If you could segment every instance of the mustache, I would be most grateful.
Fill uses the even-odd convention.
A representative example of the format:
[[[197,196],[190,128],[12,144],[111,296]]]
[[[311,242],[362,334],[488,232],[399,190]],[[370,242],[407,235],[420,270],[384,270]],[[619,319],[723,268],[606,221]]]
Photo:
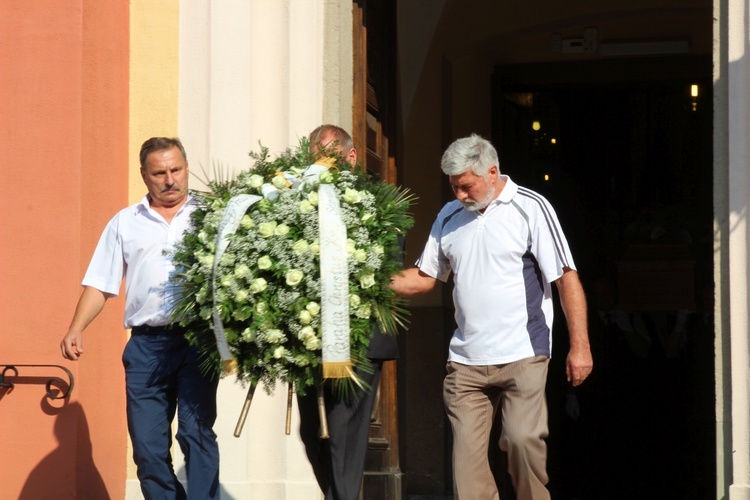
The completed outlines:
[[[161,191],[162,193],[170,191],[178,191],[178,192],[183,190],[180,186],[176,185],[172,185],[174,186],[169,186],[162,189]]]

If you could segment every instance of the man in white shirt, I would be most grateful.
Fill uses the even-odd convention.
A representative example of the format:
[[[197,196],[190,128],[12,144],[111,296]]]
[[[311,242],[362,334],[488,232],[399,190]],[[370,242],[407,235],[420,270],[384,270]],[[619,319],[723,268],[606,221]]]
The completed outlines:
[[[487,457],[490,434],[496,413],[500,411],[502,430],[498,446],[508,454],[508,466],[518,500],[548,500],[546,462],[547,412],[545,389],[552,339],[551,333],[553,310],[551,283],[556,283],[568,325],[571,346],[566,363],[566,377],[576,387],[590,374],[593,365],[588,338],[585,296],[565,238],[553,209],[541,195],[516,184],[508,177],[500,174],[497,152],[490,142],[474,134],[453,142],[443,155],[441,167],[449,179],[457,199],[444,206],[433,225],[426,245],[416,267],[406,270],[393,278],[392,287],[400,296],[412,296],[433,290],[437,280],[447,281],[452,272],[454,279],[453,295],[457,328],[450,343],[447,375],[444,381],[444,401],[453,432],[453,458],[454,492],[456,498],[486,500],[500,498]]]
[[[216,393],[219,377],[201,371],[201,356],[195,347],[189,345],[181,328],[171,324],[169,278],[175,268],[166,253],[179,242],[190,223],[190,215],[197,205],[188,192],[189,174],[185,151],[179,139],[155,137],[145,141],[140,150],[141,175],[149,193],[139,203],[122,210],[109,222],[101,237],[83,281],[84,287],[69,328],[60,345],[63,357],[76,362],[83,354],[83,331],[100,313],[109,297],[118,295],[123,277],[126,281],[124,327],[133,331],[123,354],[126,379],[128,428],[133,446],[133,455],[145,499],[219,499],[219,452],[213,425],[216,418]],[[188,495],[173,471],[171,452],[171,423],[177,410],[179,423],[177,438],[186,459]]]

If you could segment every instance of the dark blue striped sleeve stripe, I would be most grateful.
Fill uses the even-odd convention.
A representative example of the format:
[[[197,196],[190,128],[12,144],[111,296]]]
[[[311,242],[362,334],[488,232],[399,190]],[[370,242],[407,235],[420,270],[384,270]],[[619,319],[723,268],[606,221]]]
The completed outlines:
[[[569,264],[569,257],[566,253],[562,244],[561,228],[556,224],[554,224],[554,219],[550,212],[550,208],[541,195],[528,189],[519,186],[518,190],[518,194],[524,196],[536,202],[540,207],[543,213],[548,226],[552,233],[556,250],[561,261],[565,264]]]

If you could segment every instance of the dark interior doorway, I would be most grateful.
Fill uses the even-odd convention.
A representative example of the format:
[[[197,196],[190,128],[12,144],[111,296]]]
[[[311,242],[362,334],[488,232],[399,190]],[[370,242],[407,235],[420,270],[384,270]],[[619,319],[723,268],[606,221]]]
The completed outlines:
[[[590,303],[590,332],[596,369],[584,386],[575,391],[566,385],[564,373],[567,336],[562,313],[557,314],[548,391],[550,412],[549,465],[551,494],[555,499],[712,498],[715,481],[713,412],[712,233],[712,123],[711,62],[709,57],[672,57],[496,67],[493,77],[493,140],[501,156],[501,170],[518,182],[543,194],[553,203],[571,245]],[[581,415],[571,418],[571,402],[577,402]],[[494,459],[502,466],[502,456]]]

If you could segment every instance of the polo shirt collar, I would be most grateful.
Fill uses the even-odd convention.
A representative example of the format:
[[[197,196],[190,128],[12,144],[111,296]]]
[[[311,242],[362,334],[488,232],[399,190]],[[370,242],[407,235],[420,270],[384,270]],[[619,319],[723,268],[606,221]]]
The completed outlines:
[[[501,175],[500,177],[505,180],[505,185],[499,196],[495,199],[500,203],[508,203],[514,198],[518,191],[518,185],[507,175]]]

